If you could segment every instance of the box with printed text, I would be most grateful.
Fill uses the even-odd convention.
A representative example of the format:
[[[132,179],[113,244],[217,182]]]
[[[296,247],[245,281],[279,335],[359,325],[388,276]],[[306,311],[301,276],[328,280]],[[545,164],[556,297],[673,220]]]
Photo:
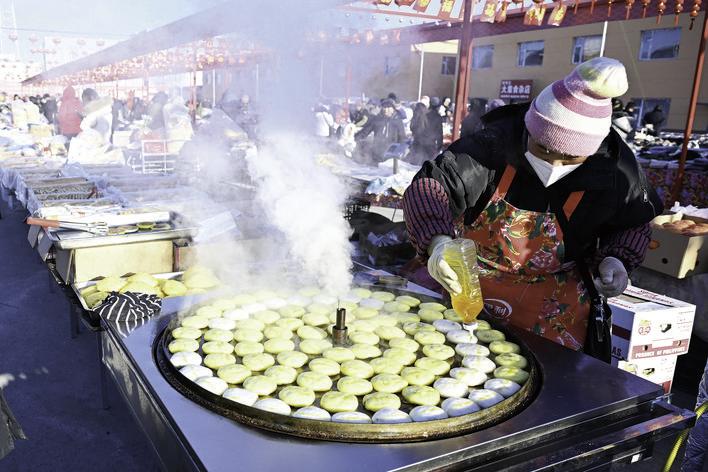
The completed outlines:
[[[688,350],[696,309],[694,305],[635,287],[629,286],[622,295],[609,299],[608,302],[612,310],[612,357],[624,361],[665,356],[673,356],[685,354]]]
[[[638,359],[627,361],[615,359],[612,360],[612,365],[663,387],[665,393],[670,393],[676,366],[678,356],[665,356],[643,359]]]

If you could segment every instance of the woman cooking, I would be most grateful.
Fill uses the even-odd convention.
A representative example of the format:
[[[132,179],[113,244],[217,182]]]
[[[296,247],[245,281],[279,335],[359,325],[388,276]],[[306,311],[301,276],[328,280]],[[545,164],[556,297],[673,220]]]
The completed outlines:
[[[425,163],[404,195],[404,212],[409,233],[420,257],[429,256],[428,269],[431,276],[453,295],[461,290],[457,275],[442,258],[443,248],[456,235],[475,241],[486,313],[493,317],[530,331],[577,351],[585,346],[589,315],[596,300],[621,294],[628,284],[628,273],[642,262],[651,235],[648,223],[663,210],[661,201],[649,186],[630,149],[611,128],[611,98],[623,95],[628,88],[625,67],[615,59],[597,58],[579,65],[571,74],[545,88],[531,103],[499,107],[483,117],[484,129],[453,143],[441,156]],[[587,290],[583,280],[593,283],[598,290]]]

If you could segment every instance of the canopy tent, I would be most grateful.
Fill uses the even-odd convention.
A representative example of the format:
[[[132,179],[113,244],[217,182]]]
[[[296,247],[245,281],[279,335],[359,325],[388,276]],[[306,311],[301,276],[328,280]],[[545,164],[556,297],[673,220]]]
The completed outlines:
[[[459,40],[455,101],[457,105],[453,125],[453,138],[457,138],[468,99],[472,45],[474,39],[534,29],[565,27],[608,21],[621,21],[655,16],[659,25],[665,16],[690,15],[692,25],[700,10],[701,0],[675,0],[668,10],[666,0],[624,0],[579,0],[566,4],[562,1],[534,0],[530,3],[523,0],[380,0],[373,1],[329,0],[302,0],[298,2],[283,2],[275,0],[259,0],[256,4],[242,0],[233,0],[134,37],[91,55],[26,79],[22,85],[42,84],[65,80],[81,83],[149,76],[184,71],[193,71],[243,64],[267,54],[279,45],[269,45],[261,25],[291,16],[302,19],[308,42],[318,47],[339,47],[344,48]],[[675,193],[680,191],[688,144],[693,122],[700,83],[707,30],[704,16],[702,40],[700,44]]]

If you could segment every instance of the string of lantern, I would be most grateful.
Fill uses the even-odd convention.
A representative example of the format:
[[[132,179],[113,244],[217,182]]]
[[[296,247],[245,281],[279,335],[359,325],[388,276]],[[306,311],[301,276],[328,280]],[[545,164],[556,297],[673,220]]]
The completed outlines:
[[[249,43],[250,48],[232,48],[228,42],[222,39],[211,38],[190,43],[177,47],[153,52],[89,70],[85,70],[53,79],[47,79],[40,82],[46,85],[62,85],[105,82],[189,72],[208,70],[214,68],[227,66],[232,67],[247,64],[266,53],[262,50]]]
[[[531,26],[542,26],[549,5],[543,0],[479,0],[473,0],[473,6],[478,2],[484,2],[481,14],[473,16],[480,22],[493,23],[502,23],[506,21],[508,14],[513,12],[509,5],[514,4],[515,9],[524,14],[524,24]],[[439,0],[439,10],[431,12],[431,0],[373,0],[373,4],[388,7],[384,10],[375,10],[380,13],[395,15],[402,12],[416,11],[443,19],[450,18],[454,8],[455,0]],[[689,14],[690,20],[689,29],[693,28],[695,19],[700,11],[702,0],[673,0],[674,25],[678,25],[679,15],[685,10],[684,3],[691,3]],[[546,23],[552,26],[560,26],[567,12],[570,0],[553,0],[553,9]],[[667,0],[655,0],[657,13],[657,24],[660,24],[667,8]],[[635,0],[625,0],[625,19],[629,20]],[[646,17],[647,9],[651,6],[652,0],[640,0],[642,7],[642,18]],[[612,16],[613,5],[619,0],[607,0],[607,17]],[[580,0],[573,0],[573,13],[577,15]],[[597,0],[590,0],[590,15],[595,14],[595,5]],[[350,42],[354,44],[362,43],[361,38],[352,37]]]

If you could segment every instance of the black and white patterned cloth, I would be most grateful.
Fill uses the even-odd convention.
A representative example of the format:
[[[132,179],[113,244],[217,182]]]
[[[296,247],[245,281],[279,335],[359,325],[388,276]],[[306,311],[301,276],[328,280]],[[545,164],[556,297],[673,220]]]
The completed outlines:
[[[133,323],[137,321],[159,313],[161,309],[161,300],[158,296],[141,293],[132,292],[120,293],[112,291],[102,304],[94,310],[104,319],[110,321]]]

